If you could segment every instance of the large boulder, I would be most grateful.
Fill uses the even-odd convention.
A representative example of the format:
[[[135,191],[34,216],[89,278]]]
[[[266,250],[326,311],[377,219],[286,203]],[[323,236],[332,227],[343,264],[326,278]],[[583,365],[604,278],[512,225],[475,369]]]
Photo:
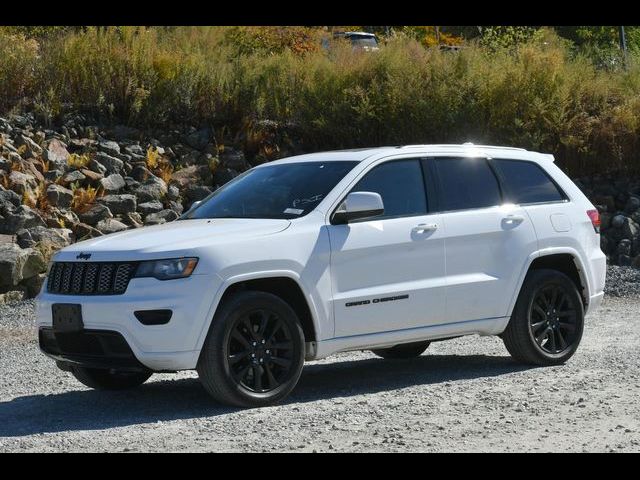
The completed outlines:
[[[78,241],[97,237],[102,236],[102,232],[95,228],[85,223],[78,223],[74,225],[74,232]]]
[[[24,228],[28,228],[40,226],[46,226],[46,223],[38,213],[26,205],[21,205],[12,211],[4,212],[4,221],[0,222],[0,233],[11,235]]]
[[[157,213],[153,213],[146,216],[145,221],[145,225],[154,225],[161,224],[175,220],[178,218],[178,214],[174,211],[170,209],[166,209]]]
[[[129,227],[138,228],[143,226],[143,222],[140,213],[136,212],[125,214],[122,218],[122,222],[129,226]]]
[[[104,175],[100,173],[87,169],[81,169],[82,174],[88,179],[89,183],[93,183],[94,184],[98,182],[105,177],[104,176]]]
[[[26,293],[30,298],[34,297],[39,294],[46,279],[47,275],[43,272],[24,280],[20,286],[26,289]]]
[[[91,226],[96,226],[97,223],[101,221],[109,218],[113,218],[113,215],[109,208],[102,204],[96,203],[90,208],[84,212],[79,214],[79,218],[81,223],[87,224]]]
[[[46,220],[47,222],[47,226],[51,228],[62,228],[71,227],[80,221],[76,213],[71,210],[63,210],[53,207],[49,211],[49,215]]]
[[[207,146],[211,137],[211,130],[207,128],[202,128],[186,136],[185,140],[188,145],[195,149],[200,150],[204,150]]]
[[[154,201],[146,202],[139,204],[137,209],[141,214],[146,215],[159,212],[163,210],[164,208],[163,204],[159,201]]]
[[[40,226],[27,229],[23,229],[17,232],[16,236],[18,245],[22,248],[32,248],[39,244],[44,246],[44,248],[49,248],[56,250],[63,248],[71,244],[73,232],[69,229],[65,228],[48,228]]]
[[[20,195],[24,195],[25,191],[29,191],[35,188],[38,183],[36,178],[32,175],[18,171],[12,171],[9,175],[9,182],[13,190]]]
[[[146,153],[145,151],[140,145],[136,144],[132,144],[125,147],[125,152],[131,155],[135,158],[137,157],[137,159],[144,158]]]
[[[94,160],[103,166],[106,170],[107,174],[121,173],[123,169],[124,165],[123,161],[113,156],[107,154],[103,152],[97,152],[95,156]],[[93,168],[89,167],[93,170]]]
[[[98,143],[98,149],[103,152],[109,155],[114,156],[120,154],[120,147],[118,143],[114,141],[105,140]]]
[[[107,206],[113,214],[125,214],[135,212],[137,207],[136,199],[135,195],[129,194],[123,194],[119,195],[107,195],[97,199],[97,202]]]
[[[0,288],[14,287],[24,280],[34,276],[45,271],[47,266],[44,258],[39,251],[31,248],[23,249],[16,244],[10,243],[0,244]]]
[[[126,183],[124,179],[120,174],[114,173],[100,180],[100,184],[103,189],[107,192],[117,192],[126,186]]]
[[[180,196],[180,192],[177,186],[175,185],[169,185],[168,190],[166,195],[169,200],[176,201],[178,200]]]
[[[2,189],[0,192],[0,214],[4,213],[2,212],[12,211],[21,205],[21,200],[20,196],[11,190],[6,190]]]
[[[19,288],[17,289],[8,291],[0,294],[0,304],[2,304],[23,301],[27,296],[27,288]]]
[[[168,188],[165,182],[158,177],[152,175],[141,185],[135,190],[135,193],[139,202],[159,201],[166,195]]]
[[[131,177],[138,182],[143,182],[153,175],[143,164],[136,164],[132,169],[131,173]]]
[[[91,159],[87,165],[91,171],[92,171],[103,176],[107,173],[107,168],[95,159]]]
[[[128,228],[126,224],[112,218],[102,220],[97,223],[96,227],[101,233],[108,234],[118,232],[124,230]]]
[[[73,191],[64,187],[60,185],[54,184],[50,184],[47,188],[46,192],[47,200],[51,205],[61,208],[66,208],[70,207],[74,196]]]
[[[172,183],[176,183],[181,189],[189,185],[210,185],[212,181],[212,175],[208,166],[204,165],[192,165],[183,168],[173,173],[171,179]]]
[[[70,154],[67,149],[65,144],[59,140],[54,138],[49,142],[48,147],[44,150],[43,155],[44,159],[51,163],[50,168],[55,167],[56,169],[63,170],[67,164],[68,159]]]
[[[213,190],[210,187],[198,185],[191,185],[186,187],[184,191],[185,196],[192,202],[203,200],[206,197],[211,194]]]
[[[25,135],[20,135],[17,139],[16,144],[20,146],[25,146],[26,148],[25,154],[22,156],[25,158],[34,157],[32,156],[37,156],[43,153],[43,150],[41,146],[37,144],[34,140],[29,137]]]
[[[79,183],[83,182],[86,178],[86,176],[79,170],[76,170],[69,172],[62,177],[62,182],[67,185],[69,185],[75,183]]]

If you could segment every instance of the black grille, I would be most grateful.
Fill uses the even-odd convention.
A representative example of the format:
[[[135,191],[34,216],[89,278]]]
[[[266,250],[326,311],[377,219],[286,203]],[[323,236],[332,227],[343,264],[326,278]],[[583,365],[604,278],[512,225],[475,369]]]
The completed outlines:
[[[108,262],[54,262],[48,275],[47,288],[48,293],[76,295],[117,295],[122,294],[126,291],[129,282],[136,270],[137,262],[120,262],[116,263]]]

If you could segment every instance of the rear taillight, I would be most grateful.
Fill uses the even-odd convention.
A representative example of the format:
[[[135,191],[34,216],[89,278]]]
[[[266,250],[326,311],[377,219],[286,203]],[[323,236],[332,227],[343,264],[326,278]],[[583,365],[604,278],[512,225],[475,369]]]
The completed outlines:
[[[590,219],[596,233],[600,234],[600,229],[601,221],[599,212],[595,209],[591,210],[589,210],[586,212]]]

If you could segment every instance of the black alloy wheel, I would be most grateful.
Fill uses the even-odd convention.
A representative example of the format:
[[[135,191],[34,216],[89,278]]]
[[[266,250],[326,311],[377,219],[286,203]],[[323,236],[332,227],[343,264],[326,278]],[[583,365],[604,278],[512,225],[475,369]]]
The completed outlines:
[[[530,331],[537,345],[545,352],[552,354],[559,354],[571,346],[575,339],[577,312],[573,306],[569,294],[561,284],[551,284],[538,290],[531,303],[529,315]]]
[[[584,326],[584,304],[577,283],[562,272],[550,269],[531,270],[524,281],[508,324],[501,336],[509,353],[518,361],[526,364],[545,366],[563,364],[576,352],[581,340]]]
[[[276,403],[291,392],[300,378],[305,356],[305,338],[299,318],[289,304],[276,295],[259,291],[240,291],[224,301],[215,314],[201,352],[197,367],[198,374],[204,387],[213,398],[224,404],[241,407],[259,407]]]
[[[239,385],[255,393],[263,393],[271,391],[282,385],[290,376],[293,364],[292,358],[294,347],[291,330],[279,317],[277,312],[261,309],[256,309],[237,319],[231,330],[226,347],[227,364],[232,376]]]

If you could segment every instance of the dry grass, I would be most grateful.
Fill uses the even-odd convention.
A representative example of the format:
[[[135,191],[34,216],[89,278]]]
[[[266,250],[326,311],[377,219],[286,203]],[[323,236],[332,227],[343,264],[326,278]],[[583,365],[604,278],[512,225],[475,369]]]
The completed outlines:
[[[81,168],[85,168],[88,164],[90,160],[89,156],[85,154],[77,154],[73,153],[68,156],[67,163],[70,167],[78,169]]]
[[[565,169],[582,173],[621,168],[640,168],[640,57],[630,53],[628,69],[598,69],[592,60],[569,50],[554,34],[539,35],[515,48],[503,49],[471,44],[458,53],[444,52],[405,37],[392,38],[377,54],[366,54],[338,44],[330,53],[312,47],[305,28],[288,31],[258,27],[180,27],[174,28],[114,27],[66,33],[38,42],[0,31],[0,111],[27,104],[48,120],[61,115],[64,104],[109,121],[122,121],[137,125],[165,126],[171,122],[208,125],[236,136],[249,119],[270,119],[282,124],[293,123],[306,150],[414,143],[472,142],[497,143],[556,153]],[[247,139],[257,153],[268,158],[280,156],[277,143],[269,143],[258,137]],[[153,170],[160,164],[152,152],[147,160]]]
[[[154,174],[161,178],[164,182],[168,184],[171,180],[174,169],[172,165],[166,160],[155,169]]]
[[[74,212],[79,214],[88,211],[95,203],[96,199],[104,194],[100,188],[95,188],[90,186],[85,188],[72,184],[73,197],[71,207]]]
[[[42,211],[46,211],[49,207],[49,203],[47,197],[46,191],[49,183],[42,180],[35,189],[25,189],[22,198],[22,203],[30,207],[31,208],[38,209]]]
[[[161,156],[157,149],[153,147],[149,147],[146,152],[146,156],[145,161],[146,165],[149,170],[153,170],[158,167],[161,160]]]

